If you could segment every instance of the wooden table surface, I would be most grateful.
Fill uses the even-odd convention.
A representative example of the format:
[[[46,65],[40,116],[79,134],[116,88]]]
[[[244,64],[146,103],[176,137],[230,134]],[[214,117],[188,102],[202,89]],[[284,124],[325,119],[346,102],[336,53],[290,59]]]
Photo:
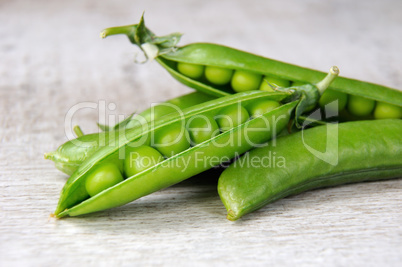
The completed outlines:
[[[198,177],[161,191],[119,208],[81,217],[58,220],[48,217],[54,211],[62,187],[68,177],[55,169],[53,163],[43,159],[43,154],[53,150],[71,136],[70,125],[79,124],[86,133],[97,131],[96,123],[104,115],[111,124],[123,116],[145,109],[150,105],[192,91],[176,81],[155,62],[135,65],[134,58],[139,51],[122,36],[101,40],[98,33],[105,27],[137,23],[142,12],[146,10],[146,22],[153,31],[161,35],[177,31],[185,33],[180,44],[195,42],[216,42],[269,57],[325,71],[332,65],[339,65],[342,75],[399,88],[402,83],[402,4],[401,0],[331,1],[306,0],[302,1],[199,1],[195,0],[149,1],[124,0],[112,1],[14,1],[0,1],[0,161],[0,266],[101,265],[218,265],[331,266],[400,266],[402,259],[402,179],[365,183],[312,191],[278,201],[235,222],[228,221],[216,190],[216,177]],[[72,114],[72,123],[67,122]]]

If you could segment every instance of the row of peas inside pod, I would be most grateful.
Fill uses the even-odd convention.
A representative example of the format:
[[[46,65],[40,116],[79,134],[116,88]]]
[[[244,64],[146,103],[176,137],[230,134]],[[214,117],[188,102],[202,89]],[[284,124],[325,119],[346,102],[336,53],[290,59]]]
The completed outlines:
[[[189,63],[177,62],[177,70],[182,74],[192,79],[199,80],[209,83],[215,86],[229,86],[234,92],[240,92],[253,90],[274,91],[278,88],[294,87],[303,85],[304,83],[297,81],[292,81],[272,76],[261,75],[261,74],[243,70],[235,70],[212,66],[207,66]],[[364,119],[368,119],[372,118],[377,119],[402,118],[402,107],[354,95],[350,95],[341,92],[328,89],[320,96],[319,105],[323,109],[327,104],[330,110],[336,110],[347,120]]]
[[[93,170],[88,176],[85,183],[85,187],[89,196],[94,196],[108,188],[117,184],[128,178],[162,162],[166,159],[178,154],[192,147],[200,144],[216,136],[240,125],[253,118],[261,116],[279,107],[282,102],[274,100],[261,99],[245,106],[241,105],[240,103],[226,107],[220,110],[215,114],[202,114],[193,116],[184,122],[172,124],[160,131],[155,132],[152,136],[143,137],[143,140],[125,148],[124,156],[117,161],[112,161],[101,165]]]

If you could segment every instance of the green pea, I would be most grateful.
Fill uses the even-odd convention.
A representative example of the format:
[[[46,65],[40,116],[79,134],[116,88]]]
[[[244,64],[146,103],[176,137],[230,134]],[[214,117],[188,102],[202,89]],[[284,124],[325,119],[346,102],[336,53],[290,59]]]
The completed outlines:
[[[377,102],[374,112],[374,118],[377,119],[387,119],[394,118],[399,119],[397,118],[402,118],[402,109],[401,107],[386,103],[382,102]]]
[[[256,90],[258,89],[261,82],[262,76],[262,75],[255,73],[250,72],[241,70],[236,70],[233,75],[231,82],[231,85],[234,91],[239,92],[247,91],[252,90]]]
[[[91,172],[86,179],[85,184],[86,189],[88,193],[91,197],[101,192],[106,189],[119,183],[123,181],[123,177],[117,165],[110,163],[104,163]]]
[[[217,124],[218,124],[222,132],[227,131],[245,122],[249,119],[249,114],[247,110],[243,107],[241,105],[237,104],[238,105],[233,105],[222,109],[216,117]]]
[[[283,79],[272,77],[266,76],[264,77],[259,89],[265,91],[273,92],[275,90],[270,86],[286,88],[290,86],[290,81]]]
[[[230,82],[231,79],[233,74],[233,70],[224,68],[210,66],[206,66],[205,71],[205,76],[208,81],[214,84],[219,85],[224,85]]]
[[[198,144],[203,142],[219,134],[219,127],[217,123],[214,119],[209,116],[204,115],[202,116],[195,116],[190,119],[188,123],[188,129],[191,140],[194,144]]]
[[[153,166],[163,161],[164,159],[161,153],[160,153],[155,149],[149,146],[144,145],[142,146],[132,148],[127,146],[126,150],[124,162],[124,173],[127,178],[141,172],[148,168]]]
[[[202,65],[187,63],[179,62],[177,65],[177,67],[178,71],[184,75],[193,79],[197,79],[201,78],[204,72],[204,66]]]
[[[189,148],[190,147],[189,134],[187,130],[183,126],[175,124],[170,125],[161,131],[155,134],[155,140],[154,147],[161,153],[166,157],[170,157],[179,153]]]
[[[276,102],[278,101],[266,100],[261,100],[253,104],[248,110],[251,117],[256,117],[260,116],[280,106],[280,103]]]
[[[331,110],[338,111],[342,111],[346,106],[348,98],[348,95],[344,93],[337,91],[329,89],[327,89],[322,95],[319,100],[319,104],[322,109],[326,106]],[[338,100],[337,105],[334,101]]]
[[[375,106],[375,101],[373,100],[358,96],[352,95],[350,95],[347,107],[349,112],[353,115],[358,116],[366,116],[370,114],[373,110]]]

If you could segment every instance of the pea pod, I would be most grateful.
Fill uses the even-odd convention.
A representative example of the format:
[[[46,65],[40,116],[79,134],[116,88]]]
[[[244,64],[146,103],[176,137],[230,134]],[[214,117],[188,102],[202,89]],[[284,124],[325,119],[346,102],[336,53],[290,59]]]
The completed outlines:
[[[283,117],[276,126],[278,130],[282,129],[287,125],[291,112],[298,102],[291,102],[276,109],[263,116],[252,119],[230,130],[220,134],[213,138],[170,157],[136,175],[129,177],[122,182],[103,191],[96,195],[89,198],[84,186],[87,178],[92,171],[106,162],[110,162],[119,158],[119,151],[123,151],[130,146],[138,146],[148,143],[147,136],[156,136],[171,126],[180,124],[196,115],[214,115],[220,110],[233,105],[241,101],[242,105],[247,105],[263,97],[273,100],[280,101],[284,100],[288,95],[283,93],[267,94],[255,92],[245,94],[230,96],[211,101],[205,104],[196,106],[186,110],[182,116],[166,116],[155,122],[155,128],[149,123],[146,129],[133,128],[126,131],[124,135],[120,136],[118,142],[110,143],[96,151],[92,156],[85,161],[69,179],[63,189],[55,215],[61,217],[68,215],[73,216],[119,206],[160,189],[174,184],[212,167],[209,163],[205,162],[204,158],[211,157],[217,157],[219,161],[214,164],[219,164],[223,158],[228,159],[233,157],[238,153],[242,153],[252,148],[245,140],[244,132],[257,127],[262,127],[265,121],[263,118],[269,119],[273,123],[272,118]],[[264,142],[275,133],[266,130],[263,134],[255,132],[249,137],[255,142]],[[184,160],[188,161],[189,167],[185,168],[178,163]],[[224,145],[232,140],[236,142],[233,147]],[[202,153],[203,160],[196,159]]]
[[[313,189],[349,183],[395,178],[402,176],[402,144],[401,140],[402,126],[402,120],[379,120],[377,121],[363,121],[349,122],[316,127],[283,137],[279,138],[273,146],[254,149],[234,163],[221,174],[218,184],[218,192],[228,212],[227,219],[236,220],[242,216],[279,199]],[[326,151],[326,157],[321,151]]]
[[[255,79],[256,84],[262,80],[266,80],[276,84],[283,84],[276,81],[290,81],[295,84],[306,83],[316,83],[324,77],[325,73],[259,56],[221,45],[206,43],[195,43],[180,47],[176,47],[181,35],[176,33],[170,35],[159,37],[145,27],[143,16],[138,24],[118,27],[108,28],[101,32],[101,38],[117,34],[126,34],[130,41],[141,48],[149,59],[155,58],[172,76],[182,83],[197,90],[216,96],[222,96],[234,93],[232,84],[215,83],[205,75],[199,75],[199,71],[191,66],[210,67],[235,71],[234,77],[237,71],[243,73],[242,79],[249,74],[259,75],[260,78],[248,78],[248,83]],[[402,92],[385,86],[343,77],[339,77],[331,85],[330,89],[340,92],[391,104],[402,107]],[[188,65],[187,71],[181,72],[177,68],[184,64]],[[230,74],[219,74],[222,81]],[[264,75],[265,79],[260,79]],[[241,90],[248,87],[242,87]]]
[[[49,159],[55,162],[55,167],[66,174],[70,175],[77,169],[79,165],[94,153],[100,146],[104,146],[109,138],[117,138],[118,134],[114,132],[109,134],[109,131],[114,131],[128,129],[135,127],[139,127],[143,124],[174,112],[178,112],[182,109],[214,99],[215,97],[199,92],[194,92],[175,98],[171,99],[163,103],[147,109],[133,117],[129,117],[122,122],[111,127],[103,125],[99,125],[105,132],[96,133],[84,135],[72,140],[70,140],[58,147],[56,151],[50,152],[45,154],[45,159]]]

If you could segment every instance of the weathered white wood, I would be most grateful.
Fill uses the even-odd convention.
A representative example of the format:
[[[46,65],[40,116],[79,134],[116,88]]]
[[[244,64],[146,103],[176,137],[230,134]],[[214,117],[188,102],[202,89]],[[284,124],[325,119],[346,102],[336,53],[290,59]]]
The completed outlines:
[[[400,266],[402,259],[402,180],[358,184],[313,191],[278,201],[236,222],[226,221],[224,208],[216,193],[216,179],[196,178],[146,197],[123,207],[87,216],[58,220],[48,217],[56,205],[60,191],[67,177],[56,170],[52,163],[43,159],[43,153],[53,150],[67,139],[64,130],[65,117],[69,109],[80,102],[115,104],[115,110],[107,110],[107,115],[126,115],[145,108],[152,102],[158,102],[190,91],[172,78],[154,62],[143,65],[133,64],[135,49],[123,36],[100,40],[98,34],[103,27],[135,23],[145,9],[147,23],[158,35],[177,31],[184,32],[183,43],[198,41],[217,42],[285,61],[326,71],[333,63],[339,66],[343,75],[401,88],[402,80],[401,68],[402,2],[398,0],[368,1],[183,1],[131,1],[125,0],[104,2],[89,0],[84,1],[2,1],[0,7],[0,266],[99,265],[212,265],[229,264],[236,265],[323,266]],[[96,131],[98,109],[81,109],[73,118],[74,124],[80,124],[86,133]]]

